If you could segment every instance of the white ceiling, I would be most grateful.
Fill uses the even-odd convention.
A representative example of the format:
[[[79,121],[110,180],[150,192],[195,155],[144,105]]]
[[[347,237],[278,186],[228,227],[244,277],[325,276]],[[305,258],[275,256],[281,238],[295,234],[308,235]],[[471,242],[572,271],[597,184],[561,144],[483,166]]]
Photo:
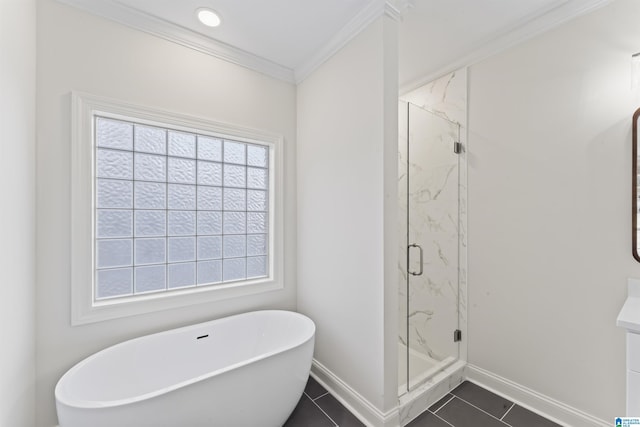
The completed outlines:
[[[373,0],[218,0],[116,0],[120,3],[181,26],[216,40],[270,60],[287,68],[294,69],[304,63],[312,52],[319,50],[324,44]],[[199,7],[208,7],[217,12],[223,20],[222,25],[216,28],[208,28],[198,22],[195,12]]]
[[[291,82],[299,82],[377,17],[385,14],[400,19],[399,35],[400,85],[407,87],[465,65],[555,26],[575,16],[605,4],[608,0],[268,0],[58,0],[136,28]],[[209,7],[222,15],[222,26],[213,29],[205,27],[196,20],[195,11],[201,7]]]

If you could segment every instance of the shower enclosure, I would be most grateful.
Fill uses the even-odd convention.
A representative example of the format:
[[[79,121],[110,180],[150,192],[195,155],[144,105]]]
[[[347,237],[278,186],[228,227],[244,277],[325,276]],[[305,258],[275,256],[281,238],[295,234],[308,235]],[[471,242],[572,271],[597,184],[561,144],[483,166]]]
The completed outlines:
[[[399,396],[412,391],[457,361],[460,355],[460,222],[461,126],[444,115],[433,112],[410,102],[400,101],[399,106],[399,169],[400,239],[399,274],[400,316],[398,348],[399,354]]]

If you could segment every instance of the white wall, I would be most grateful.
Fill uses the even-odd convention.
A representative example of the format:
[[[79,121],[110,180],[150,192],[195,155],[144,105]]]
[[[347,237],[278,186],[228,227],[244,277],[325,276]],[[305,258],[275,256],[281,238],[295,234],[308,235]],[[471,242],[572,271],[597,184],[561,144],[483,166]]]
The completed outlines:
[[[35,185],[35,131],[36,97],[35,93],[36,53],[36,0],[0,0],[0,279],[0,426],[29,427],[34,426],[35,412]]]
[[[163,40],[90,15],[51,0],[38,0],[38,125],[38,189],[37,193],[38,255],[37,337],[38,341],[37,369],[38,377],[37,401],[38,411],[37,425],[43,427],[56,425],[53,391],[57,380],[71,366],[91,353],[125,339],[178,326],[220,317],[237,312],[263,308],[295,308],[296,244],[295,160],[296,102],[294,86]],[[73,89],[129,102],[264,130],[284,135],[285,159],[285,290],[240,299],[235,299],[75,327],[70,327],[70,96]]]
[[[397,164],[397,26],[390,18],[381,17],[360,34],[298,86],[298,309],[313,319],[317,326],[315,359],[378,409],[384,411],[397,403],[397,372],[396,338],[397,294],[395,230]]]
[[[469,362],[606,421],[624,413],[625,344],[623,331],[615,327],[616,316],[626,296],[626,277],[640,277],[640,266],[631,256],[631,117],[640,99],[630,88],[630,55],[640,50],[640,1],[618,0],[608,6],[475,65],[470,68],[469,201]]]

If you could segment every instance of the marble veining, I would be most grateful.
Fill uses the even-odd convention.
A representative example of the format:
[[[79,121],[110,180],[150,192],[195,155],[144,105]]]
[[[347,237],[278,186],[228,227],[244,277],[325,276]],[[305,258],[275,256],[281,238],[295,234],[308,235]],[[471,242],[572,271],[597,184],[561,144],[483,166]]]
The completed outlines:
[[[444,76],[413,91],[401,97],[401,101],[410,102],[439,116],[451,122],[457,123],[466,128],[467,116],[467,98],[466,69],[461,69]]]
[[[399,341],[437,361],[459,357],[458,344],[453,343],[453,330],[466,325],[466,153],[457,154],[453,153],[454,142],[461,142],[466,148],[466,68],[445,76],[402,97],[399,106],[399,124],[410,123],[409,128],[401,125],[399,131],[399,162],[398,189],[399,215],[398,232],[400,236],[398,268],[399,280]],[[407,253],[408,245],[418,243],[423,249],[423,274],[419,276],[408,275],[407,270],[414,272],[420,270],[418,250],[413,248]],[[407,382],[406,373],[400,375],[399,383]],[[420,388],[434,384],[427,380]]]
[[[435,403],[444,396],[463,382],[465,377],[465,366],[464,362],[458,361],[439,372],[427,380],[416,389],[414,393],[405,395],[400,398],[400,425],[403,426],[422,413],[427,408]]]

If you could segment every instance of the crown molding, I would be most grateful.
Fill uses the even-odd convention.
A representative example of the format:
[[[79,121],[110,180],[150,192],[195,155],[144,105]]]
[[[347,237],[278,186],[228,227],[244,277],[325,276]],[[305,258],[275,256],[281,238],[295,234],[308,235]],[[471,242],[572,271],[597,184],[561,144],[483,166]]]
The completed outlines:
[[[88,12],[181,45],[284,81],[295,84],[299,83],[343,47],[377,18],[384,15],[399,21],[412,5],[415,0],[376,0],[372,2],[352,19],[323,46],[317,53],[294,70],[230,45],[215,40],[180,26],[148,14],[114,0],[104,0],[97,2],[93,0],[56,0],[59,2]]]
[[[243,50],[215,40],[185,28],[150,15],[113,0],[104,0],[97,2],[93,0],[58,0],[59,2],[114,21],[127,26],[153,35],[195,50],[264,74],[289,83],[295,83],[293,70]]]
[[[378,0],[372,2],[357,15],[352,19],[339,31],[314,55],[308,60],[294,69],[294,74],[296,83],[300,83],[348,43],[374,21],[381,16],[387,16],[399,22],[406,12],[413,4],[413,0]]]
[[[380,16],[385,16],[397,21],[401,20],[414,4],[415,0],[374,0],[339,31],[320,49],[306,61],[293,69],[281,65],[259,56],[150,15],[114,0],[56,0],[59,2],[108,19],[226,61],[261,73],[288,83],[299,84]],[[553,28],[575,17],[589,12],[609,3],[613,0],[566,0],[561,4],[538,12],[524,18],[514,25],[478,43],[455,60],[427,70],[422,78],[401,85],[401,93],[407,92],[449,72],[478,62],[486,58]]]
[[[479,41],[466,52],[460,52],[460,56],[452,62],[442,64],[430,70],[426,70],[419,79],[400,83],[399,93],[403,95],[449,73],[462,68],[470,66],[557,27],[579,16],[586,14],[609,4],[612,0],[566,0],[560,4],[543,9],[524,17],[514,24],[500,31],[485,39]]]
[[[290,83],[296,84],[301,82],[375,20],[381,16],[386,16],[397,21],[401,20],[405,13],[412,7],[415,0],[374,0],[352,19],[317,52],[306,61],[293,70],[264,58],[222,42],[213,39],[121,3],[116,0],[56,0],[59,2],[119,23],[192,49]]]
[[[401,21],[403,17],[414,5],[415,0],[386,0],[384,6],[384,11],[385,15],[397,21]]]

